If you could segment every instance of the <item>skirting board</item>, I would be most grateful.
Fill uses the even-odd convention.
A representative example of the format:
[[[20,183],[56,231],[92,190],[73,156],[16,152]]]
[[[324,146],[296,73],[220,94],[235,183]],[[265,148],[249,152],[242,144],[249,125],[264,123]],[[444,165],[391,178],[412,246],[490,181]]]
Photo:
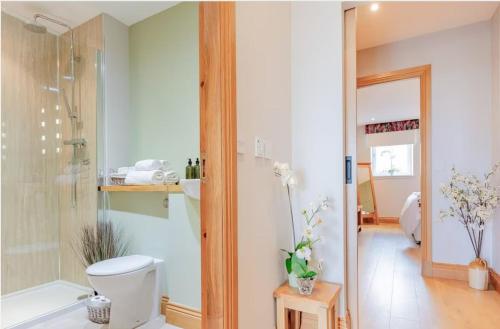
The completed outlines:
[[[184,329],[201,329],[201,312],[197,310],[181,305],[170,302],[168,297],[163,296],[161,303],[161,314],[165,315],[167,323],[180,327]]]
[[[438,263],[432,263],[432,276],[437,278],[452,279],[463,281],[468,281],[468,267],[465,265],[450,264]],[[489,271],[489,281],[495,290],[500,293],[500,275],[490,268]]]
[[[468,267],[465,265],[452,264],[440,263],[432,262],[432,277],[439,278],[447,279],[451,279],[463,281],[468,281]]]
[[[378,217],[379,224],[380,223],[399,223],[399,217]]]
[[[497,292],[500,293],[500,275],[490,268],[490,282]]]

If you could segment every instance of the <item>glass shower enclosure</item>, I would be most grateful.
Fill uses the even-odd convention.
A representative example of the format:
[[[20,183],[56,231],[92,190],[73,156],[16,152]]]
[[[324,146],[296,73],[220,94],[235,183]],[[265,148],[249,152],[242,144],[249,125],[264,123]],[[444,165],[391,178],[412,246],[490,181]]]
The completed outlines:
[[[84,269],[80,262],[75,242],[78,238],[82,224],[97,222],[97,195],[96,150],[97,110],[102,93],[98,92],[102,62],[99,47],[91,28],[85,26],[59,33],[51,33],[54,22],[38,17],[37,24],[31,24],[2,12],[1,29],[2,64],[1,87],[1,260],[2,328],[15,328],[19,325],[78,304],[80,298],[90,293]]]

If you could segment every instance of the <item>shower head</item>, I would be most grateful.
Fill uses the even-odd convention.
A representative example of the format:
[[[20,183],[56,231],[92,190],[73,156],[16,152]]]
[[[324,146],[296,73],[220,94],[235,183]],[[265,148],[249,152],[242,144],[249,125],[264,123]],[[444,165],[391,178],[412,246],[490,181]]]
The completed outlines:
[[[33,17],[33,22],[31,23],[27,23],[23,26],[30,31],[37,33],[46,33],[47,31],[47,27],[38,23],[39,20],[44,20],[60,26],[65,28],[72,33],[73,32],[70,26],[56,19],[40,14],[35,14]]]
[[[36,22],[34,23],[25,23],[24,26],[26,29],[32,32],[36,33],[43,34],[47,32],[47,28],[44,26],[36,23]]]

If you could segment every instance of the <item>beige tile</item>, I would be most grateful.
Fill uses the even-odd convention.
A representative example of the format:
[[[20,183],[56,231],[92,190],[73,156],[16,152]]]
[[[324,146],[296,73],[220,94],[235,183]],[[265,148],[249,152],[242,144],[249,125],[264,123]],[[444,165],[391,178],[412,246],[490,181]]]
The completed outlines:
[[[72,147],[61,144],[63,140],[71,139],[70,121],[64,108],[55,109],[59,101],[57,93],[47,91],[46,87],[57,87],[57,38],[50,33],[38,34],[30,32],[23,27],[23,22],[2,12],[2,134],[2,143],[6,148],[2,153],[2,205],[9,205],[2,207],[2,294],[12,292],[59,279],[87,285],[84,269],[73,249],[75,239],[83,223],[95,223],[97,218],[96,131],[97,75],[95,66],[97,49],[102,48],[101,18],[97,17],[75,28],[75,50],[80,59],[75,66],[77,72],[75,101],[82,123],[78,129],[76,138],[85,138],[88,142],[85,156],[90,164],[81,166],[77,177],[78,197],[76,209],[71,207],[68,167],[72,157]],[[59,39],[61,76],[69,70],[69,44],[67,34]],[[70,94],[71,86],[68,80],[60,79],[60,86]],[[60,133],[62,138],[56,139],[56,133]],[[56,124],[56,119],[61,120],[61,124]]]
[[[57,68],[56,37],[48,33],[36,34],[25,29],[22,21],[2,12],[1,27],[1,56],[2,88],[1,107],[2,113],[1,142],[2,146],[1,215],[1,269],[1,293],[5,294],[38,285],[58,279],[59,251],[59,218],[56,180],[59,157],[56,152],[57,142],[54,131],[56,112],[57,96],[44,90],[45,86],[56,86]]]

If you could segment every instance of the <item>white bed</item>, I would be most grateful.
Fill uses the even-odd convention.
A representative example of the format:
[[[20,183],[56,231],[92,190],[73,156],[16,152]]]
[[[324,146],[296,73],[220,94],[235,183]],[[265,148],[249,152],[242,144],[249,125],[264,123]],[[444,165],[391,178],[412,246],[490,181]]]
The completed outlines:
[[[413,240],[419,244],[421,240],[421,222],[420,199],[420,192],[412,192],[408,197],[402,209],[400,216],[400,225],[404,232],[408,238]]]

